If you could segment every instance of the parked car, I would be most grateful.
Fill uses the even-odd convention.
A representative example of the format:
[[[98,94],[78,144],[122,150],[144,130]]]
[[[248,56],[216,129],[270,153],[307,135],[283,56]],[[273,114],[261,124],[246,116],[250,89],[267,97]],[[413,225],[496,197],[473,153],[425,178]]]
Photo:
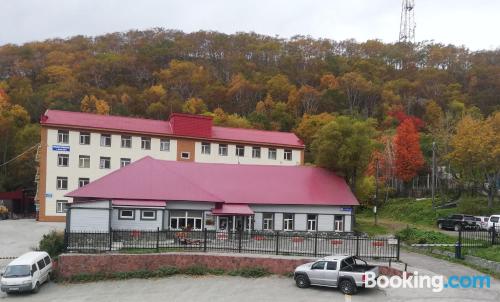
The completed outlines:
[[[491,215],[489,218],[487,228],[488,230],[492,230],[495,225],[496,232],[500,233],[500,215]]]
[[[367,264],[367,262],[355,256],[343,255],[333,255],[318,260],[314,262],[304,264],[297,267],[294,273],[294,279],[298,288],[305,288],[311,285],[341,288],[342,293],[351,295],[356,293],[358,287],[364,287],[367,273],[372,272],[377,278],[379,275],[379,270],[378,266],[372,266]]]
[[[471,215],[458,214],[454,214],[446,218],[441,218],[437,220],[437,225],[439,229],[452,229],[456,231],[458,231],[461,229],[472,229],[477,228],[476,222],[475,221],[475,217]]]
[[[0,285],[1,290],[7,293],[31,291],[36,293],[42,284],[50,280],[50,275],[52,271],[52,261],[49,255],[45,252],[29,252],[17,258],[8,264],[3,273],[1,274]]]
[[[481,229],[486,230],[488,229],[488,225],[489,217],[485,216],[475,216],[475,222],[478,228]]]

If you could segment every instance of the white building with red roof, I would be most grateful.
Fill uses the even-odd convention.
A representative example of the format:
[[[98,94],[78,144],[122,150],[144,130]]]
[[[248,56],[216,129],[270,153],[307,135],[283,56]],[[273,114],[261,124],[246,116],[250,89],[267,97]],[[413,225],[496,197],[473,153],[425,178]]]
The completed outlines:
[[[38,184],[37,197],[39,221],[65,221],[68,204],[72,203],[72,198],[65,195],[70,192],[142,158],[148,156],[159,160],[230,164],[280,166],[298,166],[303,164],[304,146],[294,133],[213,126],[211,117],[173,113],[169,120],[155,120],[54,110],[47,110],[41,118],[41,142],[39,152],[39,169],[37,177]]]
[[[225,230],[300,231],[343,232],[352,231],[354,209],[358,202],[344,179],[325,169],[308,166],[262,165],[232,165],[213,163],[182,162],[155,159],[148,156],[66,194],[66,196],[75,199],[68,211],[67,230],[71,232],[78,231],[145,230]]]

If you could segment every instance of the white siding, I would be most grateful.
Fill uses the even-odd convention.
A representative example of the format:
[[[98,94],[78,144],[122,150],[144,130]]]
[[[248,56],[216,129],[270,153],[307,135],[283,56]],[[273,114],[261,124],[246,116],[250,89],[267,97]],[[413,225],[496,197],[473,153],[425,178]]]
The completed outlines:
[[[351,231],[352,231],[352,217],[354,216],[350,215],[346,215],[344,218],[344,231],[348,232]]]
[[[70,227],[69,225],[71,231],[102,231],[107,232],[109,229],[109,209],[96,209],[74,208],[70,209],[71,214],[70,221]]]
[[[333,231],[334,217],[334,215],[318,215],[318,231]]]
[[[157,212],[156,216],[156,220],[141,220],[141,210],[135,208],[135,215],[134,220],[123,219],[119,219],[119,208],[114,208],[112,214],[111,225],[112,229],[135,230],[155,230],[162,227],[162,210],[156,210]]]
[[[214,208],[215,204],[211,202],[184,202],[180,201],[176,202],[172,202],[168,201],[166,205],[167,210],[210,210]]]
[[[350,207],[336,206],[327,206],[305,205],[261,205],[253,204],[249,207],[255,212],[259,212],[282,213],[291,213],[314,214],[326,214],[347,215],[352,212],[343,211],[343,208],[348,208]]]
[[[255,230],[262,230],[262,221],[263,217],[262,213],[255,213],[254,218],[255,218],[254,227]]]
[[[307,229],[307,221],[306,223],[307,218],[307,214],[295,214],[294,220],[295,226],[295,230],[298,231],[306,231]]]
[[[274,218],[274,229],[277,230],[282,230],[283,228],[283,214],[281,213],[275,213]]]
[[[81,202],[72,204],[72,207],[75,208],[100,208],[109,209],[109,201],[107,200],[102,200],[104,201],[99,201]]]

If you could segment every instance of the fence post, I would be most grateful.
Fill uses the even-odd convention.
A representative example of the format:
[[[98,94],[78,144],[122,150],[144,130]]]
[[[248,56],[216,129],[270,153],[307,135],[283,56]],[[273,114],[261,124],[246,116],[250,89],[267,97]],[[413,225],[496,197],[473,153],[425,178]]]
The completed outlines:
[[[493,245],[495,245],[496,231],[496,225],[497,224],[493,223],[493,226],[491,234],[492,234],[491,243]]]
[[[359,235],[356,235],[356,252],[355,256],[359,256]]]
[[[207,230],[208,229],[204,228],[204,240],[203,251],[206,252],[207,252]]]
[[[68,243],[69,239],[68,237],[69,235],[66,229],[64,231],[64,246],[63,248],[66,253],[68,249]]]
[[[397,261],[401,260],[400,259],[400,240],[399,236],[396,237],[397,241]]]
[[[239,230],[238,245],[238,252],[241,253],[242,249],[242,234],[243,230],[241,229]]]
[[[462,253],[461,249],[462,245],[462,228],[460,228],[459,231],[458,242],[456,242],[455,249],[455,258],[458,259],[462,259]]]
[[[316,230],[315,235],[314,240],[315,238],[314,245],[314,255],[316,258],[317,254],[318,237],[318,233]]]
[[[112,245],[113,239],[112,240],[113,235],[113,231],[111,227],[109,230],[109,251],[113,250],[112,249]]]
[[[276,251],[275,249],[276,255],[279,255],[279,231],[277,231],[275,232],[276,242],[276,247],[275,245]]]
[[[157,227],[156,240],[156,252],[159,252],[159,241],[160,233],[160,229],[161,228]]]

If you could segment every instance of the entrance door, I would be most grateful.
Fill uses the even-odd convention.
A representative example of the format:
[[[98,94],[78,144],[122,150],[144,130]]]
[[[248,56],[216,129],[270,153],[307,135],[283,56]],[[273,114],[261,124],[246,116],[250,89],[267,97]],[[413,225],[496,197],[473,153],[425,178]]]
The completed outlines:
[[[229,226],[229,221],[228,217],[220,216],[219,218],[219,222],[218,229],[221,230],[227,231]]]
[[[235,219],[235,229],[236,231],[243,230],[244,226],[244,217],[242,216],[236,216]]]

